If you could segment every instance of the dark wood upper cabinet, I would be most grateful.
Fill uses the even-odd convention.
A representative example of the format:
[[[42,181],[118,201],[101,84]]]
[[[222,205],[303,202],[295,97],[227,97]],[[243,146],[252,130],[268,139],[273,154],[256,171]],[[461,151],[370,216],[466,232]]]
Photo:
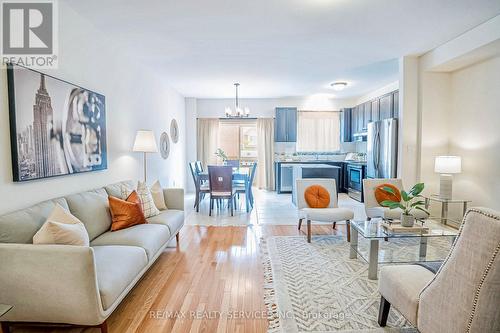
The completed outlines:
[[[275,142],[296,142],[297,134],[297,108],[277,107],[275,110]]]
[[[392,113],[393,101],[393,95],[394,94],[391,93],[384,95],[379,98],[379,119],[381,120],[385,119],[392,118],[393,112]]]

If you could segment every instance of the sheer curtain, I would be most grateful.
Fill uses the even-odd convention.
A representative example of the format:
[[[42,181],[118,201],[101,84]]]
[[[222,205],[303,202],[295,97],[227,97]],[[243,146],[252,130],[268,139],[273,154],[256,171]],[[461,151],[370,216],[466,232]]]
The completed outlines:
[[[274,190],[274,118],[259,118],[257,121],[257,146],[258,154],[257,185],[259,189]]]
[[[340,150],[340,113],[332,111],[328,112],[318,111],[298,111],[297,138],[297,151],[302,152],[330,152]]]
[[[204,166],[217,164],[217,158],[215,154],[218,147],[219,131],[219,119],[198,119],[197,124],[197,159],[202,162]]]

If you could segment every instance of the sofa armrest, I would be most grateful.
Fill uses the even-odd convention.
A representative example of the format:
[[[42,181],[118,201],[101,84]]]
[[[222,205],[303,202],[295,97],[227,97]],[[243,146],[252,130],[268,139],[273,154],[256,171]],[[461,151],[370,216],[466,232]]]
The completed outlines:
[[[104,314],[97,284],[96,270],[93,249],[89,247],[64,245],[3,244],[0,247],[0,260],[1,264],[0,277],[0,288],[1,302],[13,306],[12,310],[0,319],[2,321],[21,321],[62,323],[88,325],[98,325],[106,319]]]
[[[173,209],[180,210],[184,211],[184,189],[180,188],[168,188],[163,190],[164,195],[165,203],[168,208],[169,209]]]

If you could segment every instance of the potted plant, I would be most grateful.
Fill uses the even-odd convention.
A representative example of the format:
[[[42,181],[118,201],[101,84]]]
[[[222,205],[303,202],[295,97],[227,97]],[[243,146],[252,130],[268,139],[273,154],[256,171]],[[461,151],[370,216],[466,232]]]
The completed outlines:
[[[401,217],[401,225],[405,227],[412,227],[415,221],[415,217],[410,213],[414,210],[419,210],[424,212],[429,215],[428,211],[424,208],[425,206],[425,201],[421,200],[420,194],[424,188],[424,183],[418,183],[413,186],[409,192],[402,190],[401,193],[401,202],[391,201],[393,200],[385,200],[381,202],[382,206],[392,209],[400,208],[402,210]],[[383,190],[391,194],[395,194],[392,188],[384,186]]]
[[[225,152],[225,151],[220,148],[218,148],[215,153],[215,155],[221,159],[222,159],[222,160],[224,164],[225,165],[228,158]]]

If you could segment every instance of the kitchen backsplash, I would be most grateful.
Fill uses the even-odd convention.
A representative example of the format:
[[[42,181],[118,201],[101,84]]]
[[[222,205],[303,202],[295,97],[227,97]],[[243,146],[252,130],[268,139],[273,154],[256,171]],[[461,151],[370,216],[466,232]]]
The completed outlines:
[[[344,154],[349,152],[366,153],[366,142],[357,141],[359,142],[341,142],[341,152],[335,152],[305,153],[301,152],[297,153],[296,150],[296,143],[290,142],[276,142],[274,147],[275,149],[275,154],[280,155],[288,155],[292,156],[293,154],[302,155],[333,155]]]

